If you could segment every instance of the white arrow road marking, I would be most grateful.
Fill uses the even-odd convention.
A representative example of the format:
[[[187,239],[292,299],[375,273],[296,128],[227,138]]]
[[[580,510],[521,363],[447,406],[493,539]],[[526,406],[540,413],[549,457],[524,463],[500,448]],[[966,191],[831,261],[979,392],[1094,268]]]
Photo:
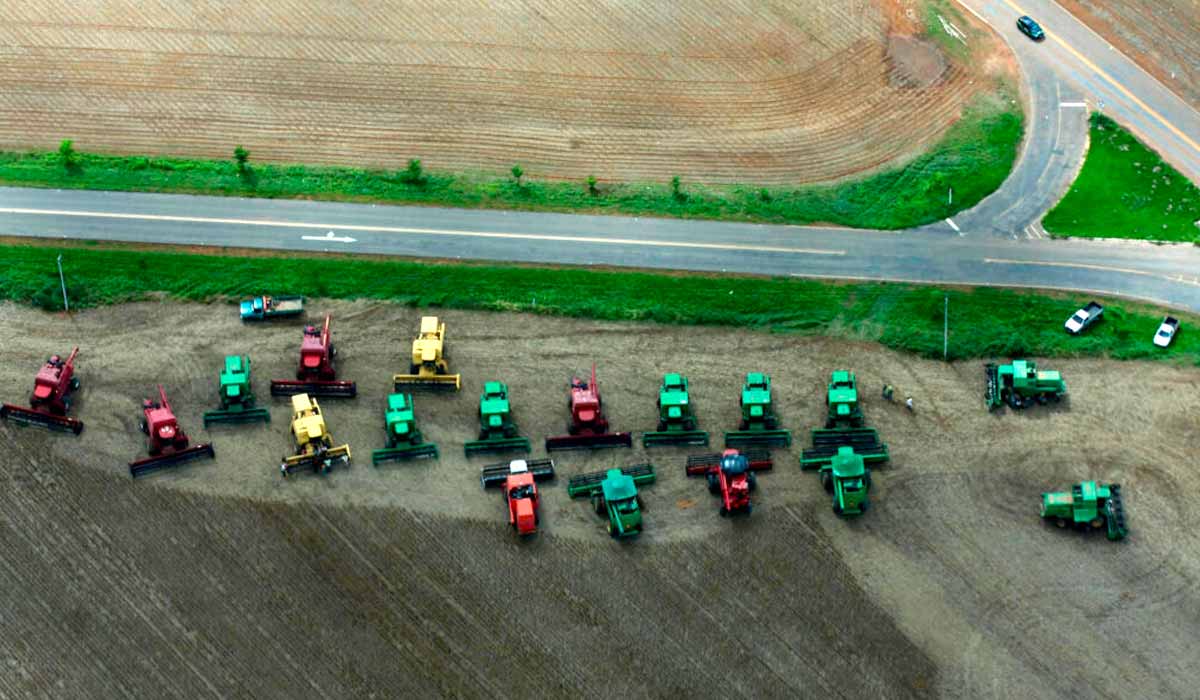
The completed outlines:
[[[819,249],[722,243],[705,243],[636,239],[493,232],[361,225],[346,225],[247,219],[235,219],[163,215],[14,208],[0,208],[0,213],[32,215],[102,218],[128,220],[161,221],[308,229],[324,229],[328,231],[353,231],[383,233],[545,241],[670,248],[743,251],[836,256],[846,256],[846,250]],[[327,235],[314,238],[323,241],[330,240]]]
[[[336,236],[333,231],[328,231],[325,236],[313,236],[307,235],[301,236],[301,240],[315,241],[332,242],[351,243],[356,242],[357,239],[347,236]]]

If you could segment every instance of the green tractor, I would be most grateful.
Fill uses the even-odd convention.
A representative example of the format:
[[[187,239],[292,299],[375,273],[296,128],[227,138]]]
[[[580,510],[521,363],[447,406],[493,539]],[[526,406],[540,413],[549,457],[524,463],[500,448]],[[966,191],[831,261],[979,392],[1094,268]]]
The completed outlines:
[[[852,427],[861,427],[863,423],[863,415],[859,401],[855,374],[849,371],[837,370],[832,372],[827,392],[827,411],[826,428],[833,428],[843,424]]]
[[[503,382],[490,381],[485,383],[480,399],[478,414],[480,422],[479,439],[464,444],[466,455],[520,451],[529,452],[531,448],[530,440],[519,435],[517,426],[512,418],[508,387]]]
[[[385,462],[427,457],[439,458],[439,452],[436,444],[424,442],[421,431],[416,427],[412,394],[392,393],[387,398],[384,423],[387,436],[387,447],[372,451],[372,464],[376,465]]]
[[[1001,365],[990,363],[985,366],[986,384],[985,401],[989,410],[997,408],[1006,402],[1013,409],[1027,408],[1035,403],[1045,404],[1049,401],[1059,402],[1067,393],[1066,385],[1059,371],[1038,370],[1033,360],[1014,360],[1011,364]]]
[[[268,409],[256,406],[256,399],[251,390],[251,367],[249,357],[241,355],[229,355],[224,358],[224,368],[220,375],[220,408],[205,413],[203,418],[206,429],[211,423],[242,423],[256,421],[270,422],[270,415]]]
[[[1123,539],[1127,535],[1120,484],[1099,484],[1094,481],[1086,481],[1073,485],[1070,492],[1051,492],[1042,494],[1041,517],[1056,524],[1060,529],[1070,525],[1079,530],[1106,528],[1107,539],[1114,541]]]
[[[826,491],[833,495],[832,507],[835,514],[843,516],[860,515],[866,512],[869,504],[868,495],[871,484],[871,474],[862,456],[855,453],[854,448],[842,445],[826,466],[822,467],[820,474],[821,482]]]
[[[651,464],[640,464],[635,466],[590,473],[571,477],[567,486],[569,497],[590,497],[592,506],[598,516],[607,517],[607,533],[614,538],[624,538],[639,535],[643,528],[642,503],[638,493],[637,486],[653,483],[657,477]]]
[[[690,398],[687,378],[677,373],[669,373],[664,375],[657,402],[659,413],[657,431],[644,432],[643,439],[644,448],[659,445],[708,445],[709,439],[708,432],[697,430],[697,422]]]
[[[778,428],[778,420],[773,407],[770,375],[754,372],[746,374],[740,397],[741,418],[738,431],[725,432],[725,447],[760,446],[789,446],[792,440],[790,431]]]

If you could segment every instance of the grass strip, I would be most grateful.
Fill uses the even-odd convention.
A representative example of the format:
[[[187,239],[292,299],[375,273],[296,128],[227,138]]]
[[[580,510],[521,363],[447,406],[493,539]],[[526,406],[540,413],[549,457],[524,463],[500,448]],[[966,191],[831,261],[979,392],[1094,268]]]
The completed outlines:
[[[801,279],[441,263],[358,257],[194,254],[98,245],[68,246],[54,244],[5,246],[5,265],[0,268],[0,298],[53,310],[62,309],[55,258],[61,251],[73,309],[132,301],[163,294],[192,302],[230,301],[257,294],[301,294],[313,297],[384,300],[413,306],[524,312],[596,319],[727,326],[875,341],[894,349],[934,358],[942,357],[943,298],[949,296],[950,359],[1014,356],[1104,356],[1121,359],[1167,359],[1200,364],[1200,333],[1193,333],[1200,319],[1181,314],[1185,326],[1171,349],[1158,349],[1150,342],[1163,313],[1149,305],[1106,299],[1105,320],[1081,337],[1070,337],[1063,331],[1062,322],[1088,299],[1079,295],[986,288],[954,288],[888,283],[833,283]]]

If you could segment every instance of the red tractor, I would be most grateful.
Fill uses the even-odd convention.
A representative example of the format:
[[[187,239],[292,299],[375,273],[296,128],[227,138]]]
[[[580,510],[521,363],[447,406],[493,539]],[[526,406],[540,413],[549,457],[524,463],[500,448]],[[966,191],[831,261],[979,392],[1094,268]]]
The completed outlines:
[[[742,453],[735,449],[727,449],[721,454],[694,455],[688,458],[685,472],[690,476],[705,475],[710,493],[721,497],[720,515],[741,514],[749,515],[752,510],[750,494],[756,487],[755,471],[768,470],[774,467],[770,453],[764,450],[749,451]]]
[[[215,454],[212,444],[204,444],[189,446],[189,438],[179,425],[165,394],[163,387],[158,385],[159,400],[143,399],[143,416],[139,426],[142,432],[148,436],[148,450],[150,457],[129,463],[131,476],[138,477],[153,471],[172,466],[201,457],[213,458]]]
[[[506,464],[497,464],[485,466],[481,475],[481,483],[484,488],[502,486],[503,492],[509,515],[509,523],[518,534],[524,536],[535,534],[539,523],[539,509],[540,499],[535,482],[554,478],[554,462],[548,458],[535,460],[514,460]]]
[[[593,363],[590,382],[576,377],[572,378],[569,392],[568,407],[571,415],[567,427],[567,435],[546,438],[546,450],[589,449],[607,447],[632,447],[632,433],[610,433],[608,420],[604,415],[596,377],[596,368]]]
[[[306,393],[311,396],[334,397],[354,397],[356,393],[356,383],[349,381],[337,381],[335,365],[336,351],[331,339],[331,315],[326,315],[323,326],[305,325],[303,333],[300,356],[295,380],[271,380],[271,393],[275,396],[289,396]]]
[[[74,361],[78,352],[77,346],[65,360],[58,355],[49,357],[35,377],[35,385],[29,400],[30,408],[7,404],[0,405],[0,417],[25,425],[35,425],[59,431],[70,431],[78,435],[83,429],[83,422],[65,416],[70,410],[72,394],[80,388],[79,379],[74,377]]]

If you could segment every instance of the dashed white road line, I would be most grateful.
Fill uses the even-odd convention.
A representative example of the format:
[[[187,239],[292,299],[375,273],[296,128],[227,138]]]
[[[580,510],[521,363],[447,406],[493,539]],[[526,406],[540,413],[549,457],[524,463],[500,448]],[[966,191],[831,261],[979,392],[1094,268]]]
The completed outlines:
[[[780,253],[811,255],[845,256],[846,250],[803,248],[730,243],[701,243],[697,242],[541,234],[496,232],[361,225],[297,222],[272,220],[219,218],[186,216],[14,208],[0,208],[0,214],[12,214],[168,222],[213,224],[325,230],[327,235],[312,238],[320,241],[353,242],[330,237],[333,231],[354,231],[380,233],[560,242],[626,246]]]
[[[961,235],[963,235],[960,228],[951,218],[947,217],[945,221],[953,230]]]
[[[1060,108],[1087,108],[1088,106],[1085,101],[1079,101],[1075,102],[1060,102]]]
[[[1188,279],[1180,275],[1167,275],[1134,269],[1084,263],[1076,263],[1045,261],[984,258],[983,262],[987,264],[1018,265],[1072,268],[1110,272],[1153,277],[1195,286],[1200,286],[1200,279]]]

